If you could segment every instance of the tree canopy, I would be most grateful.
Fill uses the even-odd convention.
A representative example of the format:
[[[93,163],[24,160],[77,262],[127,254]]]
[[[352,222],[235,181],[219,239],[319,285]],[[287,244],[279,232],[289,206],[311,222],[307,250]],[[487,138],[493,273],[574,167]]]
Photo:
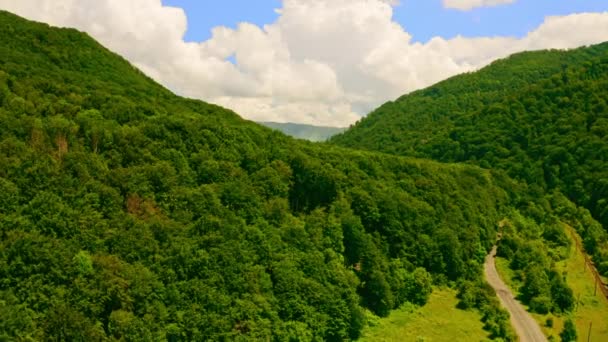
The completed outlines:
[[[503,175],[474,166],[447,164],[298,141],[248,121],[221,107],[175,96],[81,32],[30,22],[0,11],[0,252],[0,339],[93,341],[116,340],[162,340],[177,341],[216,340],[339,341],[357,338],[363,326],[366,308],[381,316],[405,302],[425,304],[434,282],[479,281],[483,256],[493,243],[497,222],[514,198],[512,192],[518,185]],[[505,333],[504,313],[497,312],[488,322],[498,336]]]
[[[454,77],[429,88],[418,91],[385,104],[342,134],[332,138],[332,142],[338,145],[447,162],[464,162],[495,170],[504,170],[510,177],[525,182],[538,193],[560,191],[580,206],[588,209],[593,217],[608,230],[608,42],[602,44],[565,51],[542,51],[521,53],[493,63],[480,71]],[[576,228],[585,240],[587,249],[598,265],[608,262],[608,240],[605,233],[599,232],[597,223],[590,223]],[[602,267],[602,272],[608,276],[608,268]]]

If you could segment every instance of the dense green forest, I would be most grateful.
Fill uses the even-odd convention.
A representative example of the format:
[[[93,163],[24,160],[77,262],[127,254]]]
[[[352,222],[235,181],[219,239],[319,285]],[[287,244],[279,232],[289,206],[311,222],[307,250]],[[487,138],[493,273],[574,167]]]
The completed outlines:
[[[497,224],[511,205],[529,204],[532,193],[503,174],[468,165],[446,164],[299,141],[242,119],[230,111],[198,101],[177,97],[81,32],[30,22],[0,11],[0,236],[0,340],[91,341],[121,340],[128,341],[191,341],[214,340],[339,341],[357,338],[364,324],[364,309],[383,317],[404,302],[424,305],[434,284],[460,284],[464,298],[484,313],[485,326],[496,337],[511,338],[507,316],[481,282],[481,263],[495,238]],[[544,208],[528,207],[530,212],[543,212]]]
[[[259,123],[270,128],[275,129],[288,135],[297,138],[317,142],[322,142],[327,141],[330,137],[342,132],[347,128],[335,127],[315,126],[311,125],[291,123],[263,122]]]
[[[478,72],[454,77],[427,89],[421,90],[384,105],[344,133],[333,138],[332,142],[339,145],[386,152],[399,155],[427,158],[445,162],[466,162],[488,168],[504,170],[513,178],[526,182],[539,193],[554,190],[560,191],[581,206],[586,208],[608,230],[608,43],[566,51],[545,51],[521,53],[494,63]],[[584,237],[587,250],[594,258],[601,272],[608,277],[608,241],[605,233],[594,224],[579,228],[579,233]]]

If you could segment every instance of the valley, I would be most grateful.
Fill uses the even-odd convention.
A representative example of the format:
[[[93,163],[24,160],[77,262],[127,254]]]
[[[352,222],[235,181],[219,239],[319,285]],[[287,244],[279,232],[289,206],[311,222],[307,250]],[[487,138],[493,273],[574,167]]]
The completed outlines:
[[[587,264],[594,263],[598,277],[608,277],[608,43],[567,50],[548,50],[520,53],[493,63],[479,71],[457,76],[384,104],[347,130],[288,124],[268,127],[246,120],[230,109],[177,95],[83,32],[31,21],[0,10],[0,303],[0,341],[488,341],[540,341],[591,337],[591,342],[608,340],[608,302]]]

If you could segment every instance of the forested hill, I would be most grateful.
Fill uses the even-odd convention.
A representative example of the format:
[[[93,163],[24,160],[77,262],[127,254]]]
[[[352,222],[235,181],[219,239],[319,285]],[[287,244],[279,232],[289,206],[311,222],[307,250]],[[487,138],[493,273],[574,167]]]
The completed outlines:
[[[495,63],[478,72],[455,77],[431,87],[411,94],[382,106],[345,133],[333,138],[332,142],[339,145],[386,152],[399,155],[430,158],[446,162],[470,162],[486,168],[505,169],[511,176],[546,189],[559,189],[579,204],[590,209],[595,217],[608,229],[608,42],[599,45],[567,51],[545,51],[521,53]]]
[[[516,187],[510,180],[474,166],[444,164],[302,142],[242,119],[227,109],[175,96],[81,32],[30,22],[0,11],[0,252],[0,340],[94,341],[131,340],[203,341],[212,340],[340,341],[357,338],[364,324],[364,308],[382,316],[405,302],[424,304],[434,283],[480,278],[482,258],[494,241],[496,224]],[[506,336],[507,318],[494,308],[483,317],[493,336]]]

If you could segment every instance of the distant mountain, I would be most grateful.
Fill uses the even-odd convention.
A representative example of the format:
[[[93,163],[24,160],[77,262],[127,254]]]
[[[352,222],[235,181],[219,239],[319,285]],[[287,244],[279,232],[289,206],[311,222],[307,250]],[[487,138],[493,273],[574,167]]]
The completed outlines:
[[[260,124],[279,131],[296,138],[308,140],[316,142],[325,141],[335,135],[345,131],[347,127],[332,127],[308,125],[304,124],[288,123],[266,122],[259,122]]]

